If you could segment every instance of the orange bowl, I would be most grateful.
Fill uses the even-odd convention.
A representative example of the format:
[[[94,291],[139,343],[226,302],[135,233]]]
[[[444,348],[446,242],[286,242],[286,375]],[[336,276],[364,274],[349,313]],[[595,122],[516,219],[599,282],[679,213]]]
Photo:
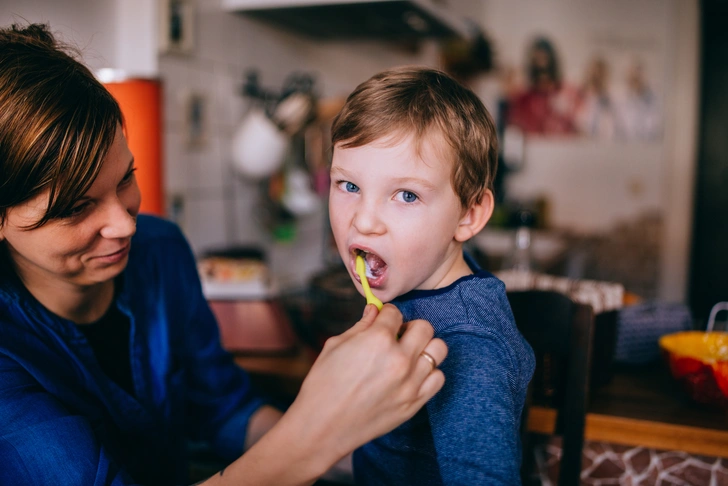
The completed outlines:
[[[664,335],[659,341],[659,345],[668,363],[672,376],[681,383],[688,393],[695,401],[708,405],[720,407],[728,410],[728,332],[712,332],[688,331]]]

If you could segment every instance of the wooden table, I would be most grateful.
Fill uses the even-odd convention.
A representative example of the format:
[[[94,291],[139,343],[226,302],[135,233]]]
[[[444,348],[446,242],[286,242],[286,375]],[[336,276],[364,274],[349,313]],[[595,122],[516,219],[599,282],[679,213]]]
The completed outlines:
[[[586,439],[633,446],[642,446],[664,450],[679,450],[694,454],[722,457],[728,457],[728,412],[707,408],[693,403],[670,377],[664,365],[660,364],[652,366],[617,370],[610,383],[596,390],[591,398],[587,414],[585,435]],[[535,406],[530,409],[528,428],[537,433],[551,434],[554,429],[556,411],[548,408]]]
[[[235,362],[249,373],[254,384],[261,389],[275,398],[290,402],[296,395],[304,379],[314,362],[316,355],[314,351],[303,345],[299,345],[289,353],[278,355],[259,355],[239,354],[235,355]]]
[[[686,397],[660,362],[655,366],[617,370],[609,384],[595,390],[592,396],[586,421],[585,437],[589,440],[636,446],[642,446],[665,450],[680,450],[688,453],[728,458],[728,412],[705,408],[695,404]],[[315,353],[304,347],[300,347],[290,355],[274,357],[266,356],[236,356],[236,362],[251,373],[252,377],[270,392],[279,392],[284,396],[294,397],[315,358]],[[555,411],[547,407],[532,406],[528,426],[530,431],[546,434],[554,433]]]

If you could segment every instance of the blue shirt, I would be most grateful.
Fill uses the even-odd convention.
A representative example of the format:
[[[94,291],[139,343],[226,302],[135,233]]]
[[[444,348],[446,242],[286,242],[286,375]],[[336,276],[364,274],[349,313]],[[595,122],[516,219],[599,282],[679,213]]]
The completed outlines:
[[[443,339],[448,345],[448,356],[440,367],[446,377],[444,387],[410,420],[391,432],[365,445],[354,453],[354,473],[357,485],[520,485],[520,418],[527,388],[534,370],[535,362],[533,351],[516,328],[503,283],[486,271],[478,271],[442,289],[412,291],[392,301],[403,314],[405,320],[428,319],[435,328],[435,336]]]
[[[192,251],[177,226],[156,217],[139,215],[127,266],[117,283],[121,286],[114,304],[130,321],[129,349],[134,393],[130,394],[103,373],[86,338],[72,322],[52,314],[39,303],[7,268],[0,268],[0,484],[77,485],[177,484],[187,482],[186,438],[210,442],[219,453],[230,460],[242,454],[248,420],[263,402],[252,393],[249,378],[221,347],[217,324],[203,296]]]

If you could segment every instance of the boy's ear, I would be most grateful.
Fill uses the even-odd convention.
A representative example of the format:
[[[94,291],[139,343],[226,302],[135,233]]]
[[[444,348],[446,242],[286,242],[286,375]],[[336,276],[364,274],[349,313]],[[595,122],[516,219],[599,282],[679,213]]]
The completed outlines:
[[[455,240],[462,243],[468,240],[481,231],[492,215],[494,208],[494,196],[492,191],[488,189],[483,195],[481,202],[471,205],[463,215],[459,223],[454,236]]]

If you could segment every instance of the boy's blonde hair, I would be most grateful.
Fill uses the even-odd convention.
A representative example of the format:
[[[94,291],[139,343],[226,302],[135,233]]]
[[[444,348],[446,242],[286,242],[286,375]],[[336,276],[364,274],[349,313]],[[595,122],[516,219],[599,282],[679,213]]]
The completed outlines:
[[[344,106],[332,123],[332,143],[334,147],[348,148],[359,147],[392,136],[401,136],[414,134],[417,145],[433,130],[442,135],[448,143],[453,159],[451,183],[464,209],[481,202],[486,190],[491,189],[497,166],[497,134],[492,118],[478,97],[470,90],[442,71],[424,67],[407,66],[381,72],[358,86],[348,97]]]

